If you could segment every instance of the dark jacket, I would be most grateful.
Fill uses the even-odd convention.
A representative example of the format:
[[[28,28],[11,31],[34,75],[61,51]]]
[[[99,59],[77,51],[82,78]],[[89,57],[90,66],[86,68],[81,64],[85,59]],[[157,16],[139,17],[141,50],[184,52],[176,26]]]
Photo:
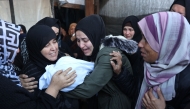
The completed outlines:
[[[25,89],[16,85],[16,84],[11,81],[5,77],[1,75],[0,76],[0,108],[3,109],[36,109],[54,109],[56,108],[56,104],[57,100],[53,97],[45,93],[44,93],[37,98],[35,100],[34,98],[31,93],[30,93]]]
[[[190,69],[190,65],[188,65],[182,72],[176,75],[175,86],[176,96],[170,101],[166,101],[166,109],[184,109],[186,106],[190,101],[190,78],[190,72],[189,74]],[[142,74],[136,75],[132,75],[125,67],[120,75],[114,77],[114,80],[117,85],[125,94],[131,98],[132,98],[132,107],[133,109],[135,105],[137,100],[141,85],[143,77],[143,69],[141,73]]]

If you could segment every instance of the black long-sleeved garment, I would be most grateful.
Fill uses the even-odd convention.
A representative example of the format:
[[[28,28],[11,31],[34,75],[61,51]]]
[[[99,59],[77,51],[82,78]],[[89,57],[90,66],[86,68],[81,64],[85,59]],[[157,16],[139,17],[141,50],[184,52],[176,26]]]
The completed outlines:
[[[1,75],[0,76],[0,108],[3,109],[55,109],[56,107],[56,99],[48,94],[44,93],[39,96],[38,98],[34,99],[33,94],[29,93],[27,90],[23,88],[18,86],[14,83],[5,77]]]

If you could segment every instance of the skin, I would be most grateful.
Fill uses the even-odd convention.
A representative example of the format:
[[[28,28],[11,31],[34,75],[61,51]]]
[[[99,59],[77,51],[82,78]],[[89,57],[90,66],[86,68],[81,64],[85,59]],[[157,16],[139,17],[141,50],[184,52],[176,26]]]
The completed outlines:
[[[65,28],[64,30],[61,26],[61,34],[64,36],[66,36],[66,33]]]
[[[58,44],[56,40],[57,39],[53,39],[48,42],[50,43],[47,43],[45,47],[41,50],[41,54],[47,59],[51,61],[53,61],[57,60],[58,52]]]
[[[122,58],[121,54],[118,50],[118,52],[114,51],[111,53],[110,52],[110,56],[112,56],[112,59],[111,57],[110,62],[113,68],[114,72],[114,74],[115,72],[118,76],[121,72],[122,60],[121,62]],[[114,61],[114,59],[117,63],[116,65]]]
[[[152,88],[148,91],[145,93],[143,100],[143,106],[147,108],[145,109],[165,109],[166,106],[165,101],[165,100],[161,91],[159,87],[157,89],[158,98],[156,98],[153,94],[153,89]]]
[[[158,58],[158,53],[151,48],[144,36],[143,36],[141,40],[138,45],[139,46],[141,50],[140,49],[141,53],[141,54],[143,58],[143,60],[147,62],[148,63],[154,63]]]
[[[58,28],[53,26],[54,27],[51,27],[54,32],[55,32],[56,36],[59,34],[59,29]]]
[[[23,87],[29,91],[30,92],[34,92],[34,89],[37,88],[38,81],[33,81],[36,79],[33,77],[28,78],[28,75],[22,74],[18,76],[20,77],[19,78],[21,82],[22,86]],[[59,29],[56,27],[52,27],[52,29],[55,33],[57,36],[59,32]]]
[[[81,49],[83,52],[85,56],[91,56],[94,48],[90,40],[89,39],[82,31],[79,30],[77,31],[76,32],[77,44]]]
[[[165,100],[162,93],[160,89],[160,87],[158,87],[156,93],[157,91],[158,97],[157,99],[153,94],[153,89],[151,88],[146,92],[143,98],[143,106],[147,109],[165,109],[166,105]],[[158,53],[153,50],[150,46],[146,40],[144,36],[143,36],[142,40],[138,44],[141,49],[142,54],[144,61],[148,62],[149,63],[155,62],[156,61],[158,57]],[[119,52],[117,53],[118,52],[114,52],[109,54],[114,57],[111,58],[117,62],[119,66],[123,65],[122,64],[121,58],[122,58],[120,53]],[[121,70],[121,67],[116,66],[115,63],[111,61],[111,64],[113,68],[115,73],[118,74],[120,74]]]
[[[170,11],[176,12],[184,16],[186,15],[185,8],[184,6],[178,4],[174,4],[171,9]]]
[[[55,98],[56,98],[59,92],[60,89],[61,91],[61,89],[71,85],[76,81],[74,80],[76,76],[76,72],[74,71],[72,71],[72,72],[68,74],[68,72],[72,70],[72,68],[69,68],[64,71],[60,70],[55,73],[52,78],[50,84],[46,90],[45,93],[46,93],[54,97]]]
[[[74,79],[76,78],[76,73],[77,72],[73,71],[72,72],[68,74],[68,72],[72,70],[72,68],[69,68],[64,71],[60,70],[55,73],[52,78],[50,84],[46,90],[45,93],[49,94],[50,95],[55,98],[57,97],[59,90],[60,90],[65,87],[72,85],[75,81]],[[19,48],[18,47],[17,53],[21,52],[20,51]]]
[[[22,29],[20,30],[20,34],[23,34],[24,33]]]
[[[128,26],[124,26],[123,31],[124,37],[130,40],[131,39],[132,39],[135,33],[134,29],[132,27]]]
[[[68,35],[73,35],[75,31],[75,26],[71,26],[69,29],[68,33],[70,34]]]

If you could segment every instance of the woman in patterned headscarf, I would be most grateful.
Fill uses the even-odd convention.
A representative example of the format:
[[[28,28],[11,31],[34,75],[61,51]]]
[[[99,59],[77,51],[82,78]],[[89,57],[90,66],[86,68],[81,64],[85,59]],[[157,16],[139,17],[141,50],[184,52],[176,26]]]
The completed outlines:
[[[19,39],[18,40],[20,33],[19,34],[20,29],[21,28],[15,25],[4,21],[0,19],[0,35],[1,39],[0,44],[0,71],[1,75],[5,76],[10,79],[17,84],[20,85],[20,82],[12,64],[12,63],[14,60],[15,56],[16,56],[18,51]]]
[[[154,14],[150,15],[144,18],[138,23],[142,33],[143,37],[139,44],[140,50],[144,61],[144,77],[142,77],[143,81],[134,81],[134,76],[132,75],[125,69],[120,73],[125,74],[125,78],[120,79],[120,89],[126,89],[122,90],[127,94],[134,93],[133,96],[136,104],[135,109],[141,109],[143,105],[148,109],[166,109],[164,108],[184,109],[190,101],[190,83],[189,85],[190,79],[190,64],[189,66],[190,60],[190,50],[188,49],[190,45],[190,26],[186,18],[178,13],[172,12],[161,12]],[[119,60],[116,62],[119,63]],[[135,87],[140,86],[141,87]]]
[[[172,12],[162,12],[154,14],[148,16],[143,19],[138,23],[143,35],[143,37],[139,44],[142,53],[141,53],[145,62],[144,65],[144,78],[141,87],[138,99],[136,106],[136,109],[140,109],[141,104],[143,99],[143,103],[146,108],[156,109],[155,107],[159,107],[161,109],[161,107],[165,108],[165,100],[167,105],[169,105],[176,109],[184,109],[188,102],[190,102],[190,84],[188,84],[190,81],[190,64],[189,66],[190,60],[190,49],[189,51],[190,43],[190,26],[188,22],[185,17],[184,17],[178,13]],[[156,102],[154,105],[154,108],[150,107],[153,105],[149,102],[154,102],[152,101]],[[162,104],[155,104],[158,102]],[[155,94],[157,90],[158,94]],[[162,91],[162,94],[159,92]]]

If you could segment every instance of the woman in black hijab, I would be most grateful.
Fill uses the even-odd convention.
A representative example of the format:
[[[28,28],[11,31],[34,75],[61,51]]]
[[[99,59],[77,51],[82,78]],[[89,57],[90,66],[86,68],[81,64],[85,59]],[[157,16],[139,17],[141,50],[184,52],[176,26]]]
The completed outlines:
[[[133,99],[138,97],[138,93],[139,91],[135,89],[139,89],[137,88],[140,87],[140,83],[139,85],[138,82],[142,82],[143,73],[144,69],[143,63],[144,63],[143,59],[141,55],[140,48],[138,48],[137,52],[133,54],[126,54],[131,64],[133,72],[133,77],[131,74],[131,79],[133,79],[136,83],[136,85],[129,85],[130,87],[133,91],[130,90],[130,91],[124,87],[123,88],[123,84],[127,84],[128,83],[122,80],[126,80],[122,78],[126,78],[126,73],[122,73],[116,75],[118,76],[114,76],[114,78],[113,79],[119,88],[132,99],[132,108],[134,108],[136,101],[136,99]],[[132,32],[129,30],[127,30],[132,28],[132,30],[134,33],[132,37],[128,40],[133,40],[139,43],[142,38],[141,32],[138,26],[139,19],[135,16],[131,15],[133,16],[129,16],[123,21],[122,28],[122,36],[124,36],[129,34],[131,34],[126,32]],[[130,74],[129,75],[130,77]],[[134,93],[131,93],[132,92]]]
[[[122,28],[122,36],[125,36],[124,32],[125,34],[125,31],[130,31],[129,30],[125,30],[127,26],[128,27],[130,27],[134,30],[131,31],[134,31],[134,34],[131,39],[132,40],[136,41],[138,44],[142,38],[141,32],[139,28],[137,22],[138,24],[139,20],[136,16],[131,15],[133,16],[131,16],[125,17],[127,18],[123,21]],[[126,54],[131,64],[133,71],[134,74],[140,75],[140,74],[144,72],[142,72],[143,70],[143,62],[144,62],[141,55],[140,49],[138,48],[137,52],[131,55],[127,54]]]
[[[95,95],[96,96],[98,97],[98,104],[97,104],[93,101],[89,103],[91,107],[89,107],[90,109],[97,108],[93,105],[98,105],[98,109],[130,109],[130,102],[127,96],[122,93],[111,79],[113,75],[113,70],[110,63],[111,56],[109,54],[114,51],[118,51],[122,53],[122,60],[124,67],[126,67],[132,74],[132,70],[129,62],[127,58],[124,54],[125,51],[129,52],[130,50],[133,51],[135,47],[136,51],[137,49],[137,43],[133,41],[128,40],[122,37],[121,38],[112,36],[107,36],[105,39],[105,27],[104,22],[100,16],[98,15],[91,15],[86,17],[79,21],[76,27],[75,32],[78,46],[80,47],[83,52],[85,56],[85,60],[95,62],[94,70],[93,71],[90,75],[85,78],[84,83],[78,86],[73,90],[65,94],[66,95],[73,98],[89,98]],[[122,48],[127,49],[126,45],[131,45],[129,50],[123,51]],[[101,45],[101,39],[103,43]]]
[[[190,0],[175,0],[171,6],[170,9],[170,11],[178,12],[179,13],[186,17],[186,18],[190,24]]]
[[[12,62],[13,62],[15,57],[19,51],[18,45],[19,45],[19,34],[20,29],[17,25],[9,23],[0,19],[0,31],[1,29],[0,34],[1,39],[0,44],[0,49],[1,47],[0,54],[1,57],[0,62],[0,97],[1,95],[0,102],[0,107],[3,109],[26,109],[24,108],[33,109],[55,109],[56,107],[56,99],[59,90],[63,88],[69,86],[65,84],[73,84],[71,83],[75,81],[74,80],[68,81],[70,77],[70,79],[72,79],[70,74],[69,74],[71,77],[67,76],[65,76],[67,71],[64,72],[64,73],[60,71],[55,74],[52,78],[51,84],[49,86],[46,91],[35,99],[34,99],[33,95],[26,90],[24,88],[20,87],[20,82],[12,66]],[[7,34],[2,31],[5,31],[10,34]],[[2,43],[4,42],[10,42],[8,43]]]
[[[19,25],[21,28],[20,33],[22,34],[26,34],[27,32],[26,27],[24,25],[20,24]]]
[[[69,55],[73,57],[73,54],[68,45],[61,40],[60,29],[60,25],[61,25],[58,19],[47,17],[46,17],[42,19],[35,24],[38,25],[46,25],[52,28],[54,31],[56,35],[55,37],[58,39],[60,52],[69,54]],[[25,75],[20,75],[20,70],[21,71],[23,67],[26,63],[29,58],[26,44],[25,38],[21,38],[20,44],[19,47],[21,51],[16,57],[14,63],[13,62],[14,66],[15,71],[16,70],[18,76],[19,74],[21,79],[23,79],[27,76]]]
[[[59,20],[54,18],[46,17],[42,19],[35,24],[38,25],[46,25],[52,28],[55,32],[58,40],[58,44],[60,48],[60,52],[61,51],[64,53],[66,53],[73,57],[74,57],[74,55],[70,48],[68,44],[62,41],[63,35],[62,37],[61,30],[61,24]]]
[[[35,77],[35,81],[38,81],[45,71],[45,67],[48,65],[53,64],[55,64],[60,57],[65,56],[63,53],[59,52],[59,50],[55,32],[49,27],[45,25],[34,25],[34,26],[30,28],[27,34],[26,41],[27,48],[29,55],[29,59],[25,66],[23,67],[22,72],[24,74],[28,75],[29,79],[31,77]],[[57,108],[64,109],[78,109],[78,104],[77,100],[66,98],[62,95],[61,95],[57,98],[59,101],[57,104]],[[34,91],[34,96],[36,96],[36,97],[43,93],[43,91],[40,91],[39,88],[35,88]],[[68,104],[70,105],[67,105]]]

